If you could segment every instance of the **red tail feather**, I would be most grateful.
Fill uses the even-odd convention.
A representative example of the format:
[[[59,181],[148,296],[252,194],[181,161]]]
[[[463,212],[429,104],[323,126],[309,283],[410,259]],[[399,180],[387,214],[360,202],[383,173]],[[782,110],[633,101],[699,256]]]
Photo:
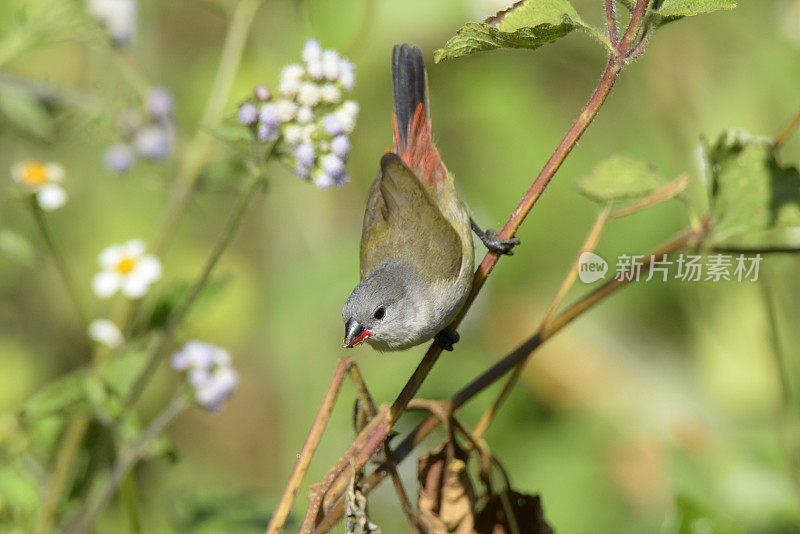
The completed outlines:
[[[392,113],[392,118],[394,137],[393,151],[400,156],[404,163],[425,183],[430,187],[434,187],[445,179],[446,171],[442,163],[440,154],[437,148],[433,145],[431,121],[427,119],[423,104],[419,103],[415,111],[413,119],[408,125],[407,138],[407,146],[402,148],[401,144],[396,115]]]

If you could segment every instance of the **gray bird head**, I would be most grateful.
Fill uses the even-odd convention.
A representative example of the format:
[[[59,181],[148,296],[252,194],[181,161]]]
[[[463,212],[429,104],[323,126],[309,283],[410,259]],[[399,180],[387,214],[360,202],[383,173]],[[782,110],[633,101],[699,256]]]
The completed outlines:
[[[429,314],[426,304],[427,300],[420,297],[424,287],[418,274],[399,261],[391,261],[377,267],[356,286],[343,308],[343,318],[345,325],[345,333],[344,346],[348,348],[354,347],[365,340],[378,350],[395,350],[407,346],[408,341],[415,338],[420,330],[425,327],[425,319]]]

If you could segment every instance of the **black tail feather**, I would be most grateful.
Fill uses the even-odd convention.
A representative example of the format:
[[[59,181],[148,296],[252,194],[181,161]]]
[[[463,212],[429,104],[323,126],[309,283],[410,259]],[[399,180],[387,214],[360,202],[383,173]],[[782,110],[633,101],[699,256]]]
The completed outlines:
[[[422,53],[419,48],[406,44],[394,46],[392,64],[394,107],[398,130],[399,139],[402,149],[406,149],[408,126],[413,119],[419,103],[423,104],[426,116],[428,112],[427,77]]]

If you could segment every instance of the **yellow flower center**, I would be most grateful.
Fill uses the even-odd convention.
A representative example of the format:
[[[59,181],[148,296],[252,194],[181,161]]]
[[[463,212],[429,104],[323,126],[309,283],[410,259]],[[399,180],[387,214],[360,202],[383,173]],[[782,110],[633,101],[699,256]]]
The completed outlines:
[[[50,181],[47,173],[46,166],[40,163],[29,163],[24,165],[23,170],[23,181],[29,185],[40,185],[48,183]]]
[[[119,261],[115,267],[115,269],[120,275],[125,275],[131,272],[134,268],[136,264],[135,258],[124,257]]]

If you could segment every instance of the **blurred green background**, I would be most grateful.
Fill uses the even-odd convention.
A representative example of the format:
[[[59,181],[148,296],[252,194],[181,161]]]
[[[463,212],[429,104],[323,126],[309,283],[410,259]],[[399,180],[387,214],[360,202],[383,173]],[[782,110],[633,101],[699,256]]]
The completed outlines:
[[[432,55],[466,20],[480,20],[504,5],[494,0],[386,1],[268,0],[258,13],[228,107],[230,115],[257,83],[276,87],[281,67],[298,59],[305,39],[313,37],[347,55],[357,65],[354,98],[362,105],[350,160],[351,184],[321,192],[276,163],[271,169],[268,190],[253,206],[215,276],[231,278],[220,297],[190,316],[177,340],[200,339],[228,348],[243,379],[239,391],[217,416],[193,409],[170,428],[178,461],[157,460],[139,468],[146,532],[174,532],[200,505],[266,519],[280,496],[339,356],[355,355],[378,402],[392,401],[418,362],[425,347],[383,356],[364,346],[350,353],[341,347],[341,306],[357,280],[359,239],[364,199],[381,154],[391,143],[390,47],[403,41],[420,45],[428,62],[434,129],[441,152],[476,220],[499,229],[590,95],[607,60],[603,49],[580,32],[536,51],[494,51],[433,66]],[[764,288],[776,295],[778,327],[785,353],[796,357],[800,339],[800,258],[783,255],[764,260],[759,283],[643,283],[624,290],[574,323],[537,353],[486,436],[490,446],[509,471],[515,488],[541,494],[547,519],[561,533],[677,532],[687,516],[698,518],[681,532],[800,532],[795,435],[783,416],[797,418],[794,396],[784,403],[764,300]],[[656,35],[646,55],[625,70],[605,106],[521,228],[517,254],[500,262],[461,328],[461,343],[443,356],[419,393],[424,398],[446,398],[534,331],[593,220],[598,207],[577,194],[573,183],[609,154],[619,152],[650,162],[668,177],[690,172],[692,197],[699,210],[706,204],[697,151],[700,135],[714,137],[730,127],[772,137],[800,104],[800,1],[743,0],[738,9],[669,24]],[[138,164],[128,176],[115,176],[102,165],[103,152],[116,138],[115,115],[137,98],[106,47],[73,32],[59,16],[43,20],[0,20],[1,75],[70,90],[91,100],[92,106],[58,109],[52,134],[38,139],[0,118],[0,170],[26,157],[63,163],[70,202],[50,217],[88,296],[98,252],[112,243],[155,237],[176,163]],[[0,225],[30,238],[40,251],[28,265],[0,257],[0,411],[13,413],[45,382],[86,362],[88,344],[27,210],[9,177],[0,184]],[[153,82],[174,91],[180,151],[195,133],[212,81],[227,22],[212,2],[141,0],[137,35],[130,51]],[[172,243],[162,258],[166,273],[147,298],[196,276],[232,205],[240,179],[229,174],[232,151],[220,143]],[[609,224],[597,252],[612,262],[617,255],[644,253],[687,225],[685,209],[674,201]],[[293,519],[303,519],[308,483],[318,481],[351,441],[352,388],[345,388],[298,499]],[[370,494],[370,516],[387,534],[407,530],[390,483]],[[165,366],[145,398],[143,413],[155,413],[179,382]],[[48,37],[38,46],[14,52],[13,35],[31,33],[23,24],[43,26]],[[498,390],[496,386],[463,408],[462,420],[473,425]],[[114,502],[97,521],[98,532],[121,532],[122,513]],[[602,2],[574,1],[585,20],[602,24]],[[225,528],[206,522],[208,532],[258,531],[263,525],[230,523]],[[800,364],[791,358],[782,371],[794,391],[800,386]],[[800,161],[800,135],[782,149],[783,162]],[[400,471],[413,489],[416,455],[404,463]],[[105,316],[113,305],[91,298],[93,316]],[[401,419],[400,430],[410,429],[420,418],[412,414]],[[435,433],[418,451],[431,450],[443,436]],[[578,282],[568,300],[589,289]]]

